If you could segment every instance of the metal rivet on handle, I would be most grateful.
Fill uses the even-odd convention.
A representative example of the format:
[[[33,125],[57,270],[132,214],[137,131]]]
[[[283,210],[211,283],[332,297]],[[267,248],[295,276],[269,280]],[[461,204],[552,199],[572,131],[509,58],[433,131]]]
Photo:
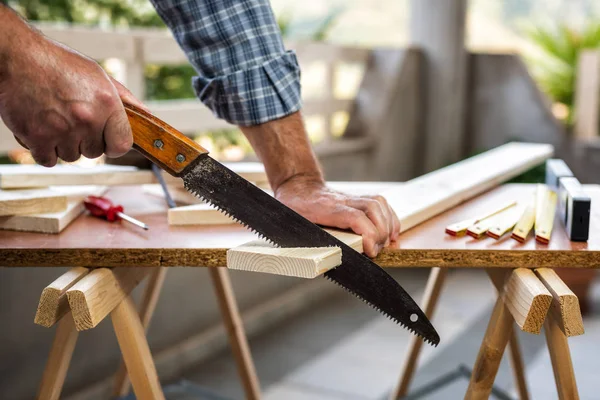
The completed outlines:
[[[159,139],[156,139],[154,142],[154,147],[159,148],[157,149],[162,149],[164,145],[163,141]]]
[[[186,159],[184,155],[183,154],[179,154],[176,156],[176,160],[181,163],[182,161],[183,163]]]

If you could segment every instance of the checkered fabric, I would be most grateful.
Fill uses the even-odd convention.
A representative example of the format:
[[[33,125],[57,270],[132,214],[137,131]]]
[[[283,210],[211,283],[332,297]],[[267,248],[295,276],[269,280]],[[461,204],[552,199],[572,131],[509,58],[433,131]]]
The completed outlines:
[[[159,14],[172,31],[179,44],[198,73],[193,82],[197,96],[218,117],[236,125],[249,126],[267,122],[290,114],[301,109],[300,69],[294,52],[285,50],[279,29],[268,0],[151,0]]]

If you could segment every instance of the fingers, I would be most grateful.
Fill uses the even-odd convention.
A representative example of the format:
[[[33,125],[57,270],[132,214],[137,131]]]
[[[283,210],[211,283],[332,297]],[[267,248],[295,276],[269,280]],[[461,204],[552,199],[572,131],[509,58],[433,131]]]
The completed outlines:
[[[377,247],[377,252],[387,244],[388,244],[391,232],[391,226],[388,221],[387,206],[385,209],[379,201],[366,197],[360,197],[356,198],[350,198],[347,202],[348,206],[355,208],[364,212],[364,213],[376,228],[375,237],[369,239],[374,240]]]
[[[379,233],[377,228],[371,219],[362,211],[358,209],[348,207],[344,212],[345,220],[340,227],[343,229],[350,229],[363,237],[363,250],[366,255],[370,257],[376,257],[383,245],[378,241]]]
[[[76,136],[72,134],[72,137],[65,140],[58,146],[56,148],[55,154],[61,159],[67,162],[73,162],[78,160],[81,156],[80,149],[80,142]]]
[[[130,150],[133,144],[133,140],[131,128],[129,121],[122,105],[115,111],[107,119],[104,129],[105,154],[109,157],[114,158],[122,156]]]
[[[37,163],[45,167],[52,167],[56,165],[58,157],[55,147],[35,147],[29,146],[30,151],[32,156]]]
[[[389,239],[393,241],[397,240],[399,235],[401,226],[400,221],[398,217],[393,209],[384,197],[380,195],[370,196],[369,197],[379,202],[382,206],[387,216],[387,220],[389,225],[389,230],[390,234]]]

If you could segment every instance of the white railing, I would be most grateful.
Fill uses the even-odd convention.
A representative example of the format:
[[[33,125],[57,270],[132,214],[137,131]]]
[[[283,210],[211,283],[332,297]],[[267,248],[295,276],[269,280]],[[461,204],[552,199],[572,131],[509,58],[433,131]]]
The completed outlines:
[[[320,137],[320,141],[330,142],[343,131],[346,117],[350,109],[360,81],[365,63],[369,56],[369,49],[347,47],[321,43],[290,43],[285,46],[296,51],[303,71],[302,76],[304,111],[309,132]],[[40,24],[38,26],[46,35],[71,47],[99,61],[117,59],[123,67],[121,78],[129,89],[140,99],[145,99],[144,69],[147,64],[170,65],[178,65],[187,63],[186,57],[168,31],[147,29],[107,30],[77,26],[63,26]],[[185,133],[192,133],[231,127],[227,123],[214,117],[211,112],[196,100],[157,101],[147,103],[152,111],[158,116]],[[6,151],[17,146],[8,129],[0,122],[0,151]]]

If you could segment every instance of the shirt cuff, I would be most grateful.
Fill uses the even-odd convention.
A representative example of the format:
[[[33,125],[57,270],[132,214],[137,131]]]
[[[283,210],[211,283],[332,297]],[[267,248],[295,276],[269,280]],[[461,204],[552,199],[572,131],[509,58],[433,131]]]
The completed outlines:
[[[298,111],[301,107],[300,70],[296,56],[293,51],[289,51],[276,58],[272,59],[252,68],[209,79],[202,77],[194,77],[193,84],[198,98],[213,111],[216,116],[232,124],[240,126],[252,126],[280,118]]]

